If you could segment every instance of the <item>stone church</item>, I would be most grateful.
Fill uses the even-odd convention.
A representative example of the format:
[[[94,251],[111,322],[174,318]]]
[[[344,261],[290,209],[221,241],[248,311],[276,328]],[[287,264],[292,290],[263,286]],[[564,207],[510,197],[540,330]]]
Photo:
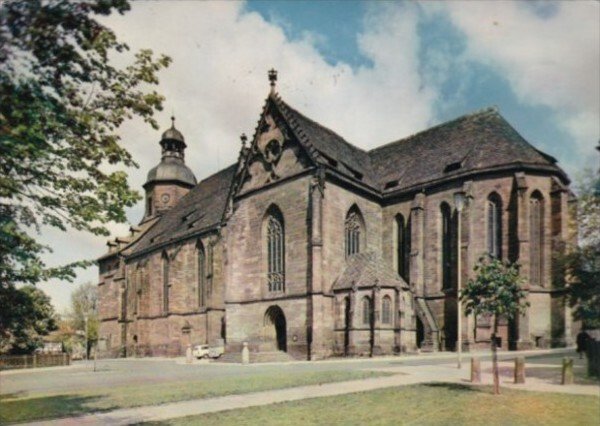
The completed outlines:
[[[492,319],[462,315],[462,328],[458,331],[457,286],[472,277],[475,263],[484,254],[519,263],[530,308],[515,321],[500,320],[500,346],[509,349],[570,345],[574,329],[566,299],[563,277],[557,276],[554,255],[571,236],[568,209],[572,197],[567,176],[554,158],[533,147],[493,108],[478,111],[366,152],[289,106],[276,91],[276,71],[269,72],[271,87],[251,141],[242,135],[238,162],[198,182],[185,160],[186,140],[174,124],[161,136],[161,162],[149,171],[145,189],[145,215],[129,236],[108,242],[109,251],[99,259],[100,348],[105,356],[181,356],[190,344],[225,345],[226,352],[238,354],[245,341],[252,353],[284,352],[295,359],[317,359],[332,356],[393,354],[406,352],[455,350],[460,332],[464,350],[490,344]]]

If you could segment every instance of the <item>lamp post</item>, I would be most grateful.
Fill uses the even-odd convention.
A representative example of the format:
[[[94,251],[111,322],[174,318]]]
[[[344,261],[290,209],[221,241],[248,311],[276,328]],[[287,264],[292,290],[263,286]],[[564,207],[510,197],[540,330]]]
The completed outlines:
[[[462,353],[462,303],[460,298],[461,284],[462,279],[461,268],[461,214],[465,204],[466,198],[465,193],[461,191],[454,193],[454,202],[457,213],[457,291],[456,295],[457,299],[457,368],[461,369],[462,365],[461,361]]]

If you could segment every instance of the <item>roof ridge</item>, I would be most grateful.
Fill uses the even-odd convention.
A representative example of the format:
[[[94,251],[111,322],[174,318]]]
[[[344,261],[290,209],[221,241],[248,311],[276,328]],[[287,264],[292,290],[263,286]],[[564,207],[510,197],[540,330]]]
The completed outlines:
[[[343,142],[352,148],[363,152],[368,153],[369,152],[355,145],[348,141],[342,136],[340,134],[329,128],[310,118],[293,107],[288,104],[281,98],[279,94],[274,94],[273,97],[277,103],[283,104],[283,106],[297,114],[302,118],[311,123],[319,127],[323,130],[337,137]]]
[[[495,114],[500,116],[498,107],[494,105],[494,106],[485,107],[467,114],[459,116],[453,119],[440,123],[436,125],[412,134],[405,137],[376,147],[368,151],[368,155],[385,148],[407,141],[439,129],[445,126],[478,116],[483,116],[487,114]]]

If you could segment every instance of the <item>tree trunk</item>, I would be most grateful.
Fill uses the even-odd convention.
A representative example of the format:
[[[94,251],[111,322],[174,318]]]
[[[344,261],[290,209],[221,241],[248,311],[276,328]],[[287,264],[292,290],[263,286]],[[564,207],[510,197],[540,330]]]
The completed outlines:
[[[495,396],[500,394],[499,377],[498,365],[497,348],[498,319],[498,315],[494,315],[494,322],[492,338],[491,346],[492,352],[493,371],[494,391]]]

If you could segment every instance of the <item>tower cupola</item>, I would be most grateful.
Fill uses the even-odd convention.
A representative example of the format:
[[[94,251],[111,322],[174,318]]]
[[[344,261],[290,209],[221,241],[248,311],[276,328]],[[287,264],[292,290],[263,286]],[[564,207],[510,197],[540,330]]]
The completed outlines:
[[[149,171],[144,186],[146,193],[146,208],[144,220],[153,217],[174,206],[197,182],[194,174],[185,163],[185,150],[187,146],[183,135],[175,126],[175,118],[171,116],[172,126],[163,133],[160,141],[161,151],[161,162]]]

